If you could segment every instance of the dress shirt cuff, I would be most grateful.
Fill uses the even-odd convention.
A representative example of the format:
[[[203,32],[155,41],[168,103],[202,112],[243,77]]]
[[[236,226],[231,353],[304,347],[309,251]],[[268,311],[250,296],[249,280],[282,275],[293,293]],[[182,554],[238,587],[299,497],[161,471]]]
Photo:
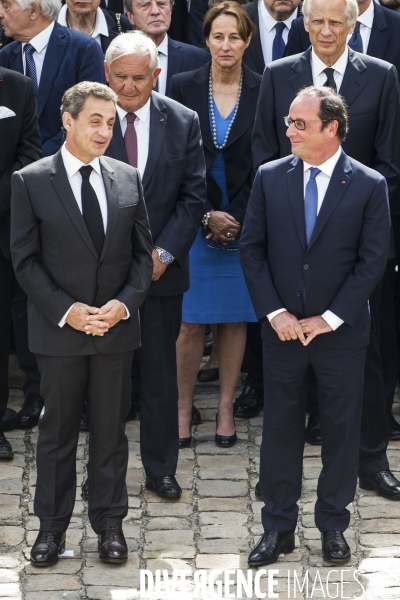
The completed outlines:
[[[61,329],[66,323],[67,318],[70,312],[75,304],[75,302],[68,310],[64,315],[58,324],[58,325]]]
[[[270,323],[274,317],[283,312],[287,312],[287,309],[281,308],[283,309],[279,309],[273,312],[268,314],[267,317]]]
[[[332,329],[334,331],[341,325],[345,322],[329,310],[327,310],[321,315],[322,317],[328,324]]]
[[[126,320],[130,318],[130,313],[127,307],[124,303],[122,303],[126,311],[126,316],[121,319],[122,320]]]

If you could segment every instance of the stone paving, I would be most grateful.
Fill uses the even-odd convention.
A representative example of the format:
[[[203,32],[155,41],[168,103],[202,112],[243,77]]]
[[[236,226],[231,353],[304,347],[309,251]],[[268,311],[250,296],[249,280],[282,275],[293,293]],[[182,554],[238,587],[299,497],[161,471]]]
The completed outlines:
[[[258,587],[247,588],[236,579],[235,570],[243,569],[243,577],[256,579],[257,570],[247,571],[247,557],[262,531],[260,516],[261,503],[255,499],[254,488],[258,474],[262,419],[237,420],[238,444],[230,449],[220,449],[213,443],[218,392],[218,385],[206,384],[196,388],[195,402],[204,420],[194,431],[195,445],[180,452],[177,478],[183,490],[180,502],[162,501],[153,493],[144,490],[144,477],[139,452],[139,421],[127,423],[130,455],[127,480],[129,497],[129,513],[123,525],[130,551],[129,561],[124,566],[110,566],[100,562],[97,553],[97,539],[88,522],[86,502],[82,502],[78,487],[74,515],[67,534],[67,549],[72,556],[61,558],[56,566],[37,570],[27,560],[38,529],[38,520],[33,514],[33,497],[36,479],[35,464],[36,428],[27,431],[15,430],[7,433],[15,453],[14,460],[0,463],[0,600],[130,600],[149,597],[158,600],[162,598],[188,600],[195,597],[212,598],[345,598],[358,597],[367,600],[400,599],[400,504],[377,497],[374,493],[359,490],[351,508],[352,518],[347,535],[353,554],[350,564],[339,567],[323,563],[319,533],[314,526],[313,509],[317,479],[320,468],[320,448],[306,445],[304,453],[304,479],[295,551],[258,575]],[[161,586],[152,595],[140,590],[140,575],[145,570],[160,574]],[[87,434],[80,433],[77,457],[78,486],[82,482],[88,447]],[[220,569],[219,579],[226,583],[202,588],[194,595],[194,575],[209,577]],[[390,443],[389,454],[392,471],[400,478],[400,441]],[[17,376],[11,390],[10,407],[18,409],[23,401]],[[183,572],[187,570],[185,591],[179,591]],[[177,592],[170,587],[173,572],[177,577]],[[400,405],[397,401],[395,411],[400,419]],[[294,571],[298,579],[294,593]]]

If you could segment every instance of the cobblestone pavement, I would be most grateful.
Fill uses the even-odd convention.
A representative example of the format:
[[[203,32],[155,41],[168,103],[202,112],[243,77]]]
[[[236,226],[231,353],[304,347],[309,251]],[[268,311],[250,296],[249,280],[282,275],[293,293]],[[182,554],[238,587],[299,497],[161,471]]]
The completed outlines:
[[[67,534],[67,550],[73,551],[73,557],[62,558],[54,567],[40,570],[31,566],[27,559],[38,529],[38,520],[33,514],[33,497],[36,479],[35,462],[36,428],[27,431],[15,430],[7,433],[15,452],[14,460],[0,463],[0,598],[27,600],[130,600],[147,597],[140,590],[140,570],[167,570],[170,575],[178,570],[204,570],[207,577],[212,570],[242,569],[247,578],[247,557],[262,531],[260,516],[261,503],[256,501],[254,491],[258,471],[262,418],[237,421],[238,444],[230,449],[220,449],[213,443],[218,392],[217,385],[207,384],[196,388],[195,402],[204,421],[194,429],[195,447],[180,451],[177,478],[183,490],[180,502],[162,501],[153,493],[144,490],[144,476],[139,454],[139,421],[127,423],[130,455],[127,480],[129,497],[129,512],[123,528],[131,551],[129,561],[123,566],[108,566],[98,560],[97,539],[88,522],[86,503],[82,502],[78,487],[74,515]],[[320,448],[306,445],[304,453],[304,479],[295,551],[270,567],[275,570],[275,585],[268,590],[268,572],[261,573],[258,590],[254,587],[252,593],[238,587],[233,573],[229,574],[233,584],[215,595],[209,587],[198,594],[202,598],[224,597],[247,598],[339,598],[362,597],[367,600],[400,599],[400,503],[391,502],[359,489],[352,507],[351,525],[346,535],[353,552],[350,564],[339,567],[323,563],[319,534],[313,522],[313,505],[318,474],[320,470]],[[80,433],[77,457],[78,486],[82,482],[88,447],[86,434]],[[187,575],[187,592],[154,593],[152,598],[193,599],[193,576]],[[394,473],[400,478],[400,442],[392,442],[389,447],[390,464]],[[22,405],[22,391],[12,388],[10,407],[17,409]],[[294,570],[301,585],[308,574],[309,588],[294,592]],[[365,594],[353,576],[358,567],[359,578],[365,589]],[[400,419],[400,405],[397,401],[395,411]],[[255,578],[256,570],[249,573]]]

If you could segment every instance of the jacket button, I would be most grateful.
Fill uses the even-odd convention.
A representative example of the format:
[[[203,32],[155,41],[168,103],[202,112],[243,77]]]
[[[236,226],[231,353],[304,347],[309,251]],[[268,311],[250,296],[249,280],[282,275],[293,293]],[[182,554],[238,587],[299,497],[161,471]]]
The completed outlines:
[[[227,186],[229,189],[233,189],[235,186],[236,185],[232,182],[229,182],[227,185]]]
[[[225,162],[229,164],[232,163],[233,160],[232,157],[226,157],[225,160]]]
[[[300,292],[296,292],[296,297],[300,297],[301,296]]]
[[[310,269],[309,268],[309,266],[310,265],[307,264],[303,265],[303,269],[306,270]]]

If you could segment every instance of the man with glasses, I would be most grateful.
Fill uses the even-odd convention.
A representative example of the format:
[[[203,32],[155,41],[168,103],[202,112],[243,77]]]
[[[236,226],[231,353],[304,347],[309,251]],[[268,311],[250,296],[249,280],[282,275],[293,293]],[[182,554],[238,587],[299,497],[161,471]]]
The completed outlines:
[[[256,567],[276,562],[280,553],[291,553],[295,546],[294,535],[298,513],[297,502],[301,496],[305,409],[310,373],[315,372],[320,402],[321,426],[323,435],[322,458],[323,467],[318,481],[315,523],[321,533],[323,559],[342,564],[350,559],[350,549],[343,535],[349,524],[351,514],[346,507],[353,501],[356,490],[365,362],[370,330],[369,298],[384,273],[389,248],[390,222],[386,181],[382,175],[347,156],[340,146],[347,133],[348,117],[343,99],[330,88],[312,86],[299,92],[289,109],[289,116],[281,119],[294,155],[264,165],[258,170],[248,204],[240,244],[242,266],[257,317],[262,321],[265,397],[263,432],[260,461],[260,482],[263,501],[262,522],[265,533],[249,557],[249,565]]]
[[[381,60],[357,53],[347,46],[347,35],[353,32],[358,14],[357,0],[305,0],[303,6],[305,25],[309,33],[312,46],[302,54],[282,59],[266,66],[263,77],[253,135],[253,159],[255,168],[266,162],[290,155],[293,150],[287,137],[284,117],[288,115],[290,105],[299,90],[310,85],[329,86],[342,95],[348,108],[349,131],[343,146],[346,153],[366,166],[375,169],[386,178],[390,195],[395,191],[400,175],[400,109],[398,75],[395,66]],[[395,500],[400,500],[400,483],[390,471],[386,451],[388,440],[388,433],[379,342],[379,318],[380,288],[371,294],[369,303],[372,321],[370,340],[365,367],[365,385],[359,459],[359,472],[360,486],[364,489],[374,490],[381,496]],[[322,441],[325,434],[321,428]]]

